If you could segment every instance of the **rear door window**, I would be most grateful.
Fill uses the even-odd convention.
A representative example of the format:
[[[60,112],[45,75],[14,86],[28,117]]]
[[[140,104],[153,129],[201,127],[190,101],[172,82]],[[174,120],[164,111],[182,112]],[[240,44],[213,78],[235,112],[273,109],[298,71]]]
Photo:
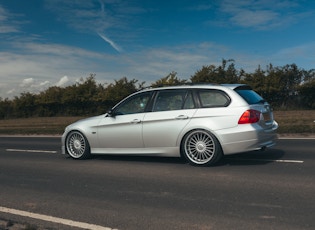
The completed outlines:
[[[156,99],[153,107],[153,111],[168,111],[173,110],[190,109],[195,108],[191,93],[186,90],[164,90],[157,93]]]

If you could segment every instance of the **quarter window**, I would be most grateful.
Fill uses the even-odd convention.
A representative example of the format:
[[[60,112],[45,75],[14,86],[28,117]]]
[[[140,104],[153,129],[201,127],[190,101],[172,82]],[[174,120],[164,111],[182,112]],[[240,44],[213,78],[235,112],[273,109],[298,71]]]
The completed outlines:
[[[202,90],[198,92],[198,93],[200,101],[201,107],[205,108],[214,107],[223,107],[227,106],[230,102],[230,98],[223,92],[218,90]]]

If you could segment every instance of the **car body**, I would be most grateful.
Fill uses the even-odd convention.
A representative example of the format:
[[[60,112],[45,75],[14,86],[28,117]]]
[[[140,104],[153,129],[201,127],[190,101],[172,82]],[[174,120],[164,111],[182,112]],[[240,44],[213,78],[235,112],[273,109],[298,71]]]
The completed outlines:
[[[207,84],[199,85],[186,85],[146,89],[135,93],[122,100],[107,113],[102,115],[81,120],[67,126],[62,137],[62,152],[69,155],[75,159],[86,159],[92,154],[124,154],[170,156],[184,156],[192,165],[213,165],[224,155],[262,149],[275,145],[277,123],[273,117],[273,113],[270,105],[247,85],[239,84],[227,84],[223,85]]]

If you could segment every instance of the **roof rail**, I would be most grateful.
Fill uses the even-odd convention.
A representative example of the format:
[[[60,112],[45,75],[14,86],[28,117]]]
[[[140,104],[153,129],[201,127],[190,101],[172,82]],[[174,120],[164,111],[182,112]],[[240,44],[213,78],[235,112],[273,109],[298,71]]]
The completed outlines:
[[[217,85],[217,86],[222,84],[215,83],[203,82],[197,82],[193,83],[192,82],[188,83],[172,84],[161,84],[153,86],[152,85],[145,87],[142,88],[137,91],[140,91],[148,89],[157,88],[166,87],[170,87],[175,86],[173,87],[180,86],[186,86],[184,85],[191,86],[196,86],[201,85],[199,86],[206,85],[215,85],[213,86]]]

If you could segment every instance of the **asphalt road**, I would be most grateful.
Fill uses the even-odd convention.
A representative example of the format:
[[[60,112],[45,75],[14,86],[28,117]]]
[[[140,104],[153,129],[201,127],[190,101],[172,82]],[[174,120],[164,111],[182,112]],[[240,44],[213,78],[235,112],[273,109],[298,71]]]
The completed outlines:
[[[179,158],[108,156],[99,156],[86,161],[75,160],[60,154],[60,139],[53,137],[0,137],[0,207],[30,212],[51,217],[91,224],[104,227],[130,230],[137,229],[248,229],[315,229],[315,139],[309,140],[296,139],[278,140],[277,146],[263,152],[253,152],[226,157],[216,167],[192,167]],[[0,211],[0,218],[11,219],[15,221],[25,221],[50,228],[63,229],[77,229],[61,224],[56,224],[49,222]]]

